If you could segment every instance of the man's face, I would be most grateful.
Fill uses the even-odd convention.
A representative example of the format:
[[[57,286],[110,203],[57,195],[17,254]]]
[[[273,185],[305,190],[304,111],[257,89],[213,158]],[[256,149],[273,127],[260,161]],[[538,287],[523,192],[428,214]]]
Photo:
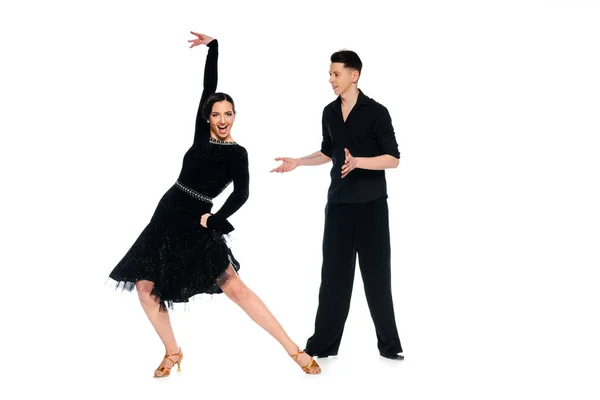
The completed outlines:
[[[331,63],[330,70],[330,77],[329,81],[336,95],[340,95],[346,93],[353,83],[357,82],[359,74],[357,70],[345,67],[343,63]]]

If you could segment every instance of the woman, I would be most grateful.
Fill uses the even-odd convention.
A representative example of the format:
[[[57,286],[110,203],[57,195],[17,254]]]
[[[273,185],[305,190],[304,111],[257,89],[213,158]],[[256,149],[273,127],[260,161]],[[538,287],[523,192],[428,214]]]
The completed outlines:
[[[277,340],[307,374],[319,374],[321,369],[314,359],[302,351],[289,337],[258,296],[245,285],[237,274],[240,266],[227,245],[223,236],[234,229],[227,219],[245,203],[249,194],[248,154],[245,148],[236,143],[230,135],[235,116],[234,102],[228,94],[215,93],[217,82],[218,41],[208,36],[192,32],[197,38],[191,41],[191,48],[203,44],[209,48],[204,71],[204,87],[196,120],[194,143],[184,156],[182,169],[176,182],[161,199],[149,223],[127,253],[110,274],[117,286],[130,291],[136,289],[145,312],[165,346],[165,356],[153,376],[158,378],[169,376],[171,369],[176,363],[179,371],[183,354],[175,339],[167,308],[173,308],[173,303],[189,301],[192,296],[202,293],[223,293],[237,304],[258,324]],[[218,212],[211,214],[212,199],[222,192],[233,181],[233,191]]]

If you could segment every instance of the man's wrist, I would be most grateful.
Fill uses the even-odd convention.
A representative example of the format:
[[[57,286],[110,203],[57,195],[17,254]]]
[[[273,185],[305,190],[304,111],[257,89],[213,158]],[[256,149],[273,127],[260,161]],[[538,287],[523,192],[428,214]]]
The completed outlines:
[[[356,163],[356,168],[362,168],[362,166],[364,162],[364,158],[362,157],[355,157]]]

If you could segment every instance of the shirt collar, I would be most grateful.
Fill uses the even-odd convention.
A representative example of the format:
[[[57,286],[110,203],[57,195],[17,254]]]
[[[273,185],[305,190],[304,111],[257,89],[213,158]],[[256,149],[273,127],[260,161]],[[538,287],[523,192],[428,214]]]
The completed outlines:
[[[369,104],[369,98],[365,95],[364,94],[361,89],[358,89],[359,92],[355,106],[357,108],[361,106],[364,106]],[[342,115],[341,110],[341,95],[339,95],[336,100],[337,105],[333,109],[337,114]]]
[[[359,94],[357,100],[357,105],[367,105],[368,103],[369,98],[361,91],[363,90],[357,89],[359,90]]]

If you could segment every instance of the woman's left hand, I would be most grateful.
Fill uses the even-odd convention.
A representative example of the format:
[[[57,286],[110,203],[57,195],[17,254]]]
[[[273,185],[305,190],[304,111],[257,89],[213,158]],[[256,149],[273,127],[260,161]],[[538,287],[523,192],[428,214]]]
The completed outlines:
[[[205,214],[201,216],[201,221],[200,219],[201,225],[205,228],[207,228],[207,222],[208,218],[212,215],[209,213],[205,213]]]

